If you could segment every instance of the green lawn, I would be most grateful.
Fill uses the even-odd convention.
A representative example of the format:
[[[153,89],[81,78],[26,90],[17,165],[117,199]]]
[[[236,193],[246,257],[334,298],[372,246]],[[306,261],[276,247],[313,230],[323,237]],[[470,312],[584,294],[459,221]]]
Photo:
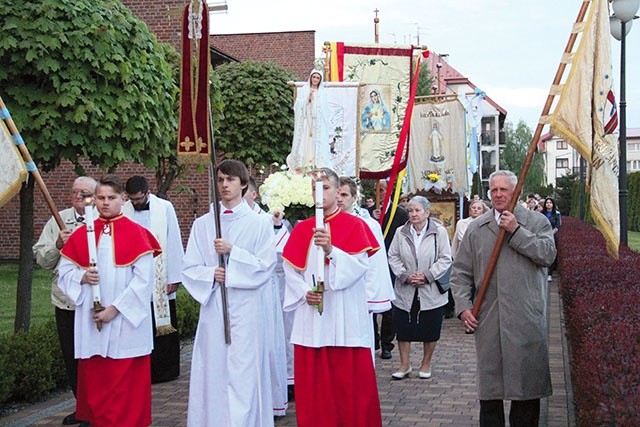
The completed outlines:
[[[638,232],[628,231],[628,247],[638,252],[640,252],[640,232]]]
[[[16,307],[16,293],[18,272],[18,268],[17,264],[2,264],[0,267],[0,335],[9,332],[13,332]],[[54,318],[54,308],[50,299],[52,275],[50,271],[35,267],[34,274],[32,292],[31,326],[42,324]]]

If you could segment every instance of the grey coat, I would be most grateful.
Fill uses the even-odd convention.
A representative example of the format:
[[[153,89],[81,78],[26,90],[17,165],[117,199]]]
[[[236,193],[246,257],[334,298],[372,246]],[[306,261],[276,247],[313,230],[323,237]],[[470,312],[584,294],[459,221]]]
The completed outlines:
[[[477,358],[478,399],[528,400],[548,396],[552,393],[548,358],[547,305],[547,276],[546,269],[554,260],[556,253],[551,226],[544,215],[517,206],[514,213],[520,227],[512,234],[507,233],[493,274],[478,315],[479,325],[475,333]],[[472,308],[471,289],[473,283],[479,289],[499,232],[493,209],[471,222],[465,235],[454,263],[451,284],[455,300],[456,315]]]
[[[413,224],[407,223],[396,231],[388,253],[389,265],[396,277],[394,286],[396,298],[392,305],[409,313],[412,303],[416,287],[406,283],[407,276],[419,270],[424,273],[428,281],[426,285],[418,288],[418,293],[421,311],[433,309],[447,304],[448,300],[447,294],[440,294],[434,281],[443,276],[450,267],[452,262],[450,246],[447,231],[437,220],[429,218],[425,234],[417,250],[414,245],[410,230]],[[437,239],[438,255],[435,254],[435,239]]]

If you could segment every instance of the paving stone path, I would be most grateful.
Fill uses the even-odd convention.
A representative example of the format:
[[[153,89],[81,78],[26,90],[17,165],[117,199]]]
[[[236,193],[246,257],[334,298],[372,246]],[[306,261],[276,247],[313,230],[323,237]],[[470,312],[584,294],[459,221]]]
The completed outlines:
[[[398,353],[394,350],[392,360],[383,360],[376,356],[377,378],[384,426],[401,427],[415,426],[434,427],[478,426],[478,403],[476,399],[475,372],[476,368],[473,336],[464,334],[457,319],[444,319],[441,339],[435,350],[431,380],[421,380],[415,375],[400,381],[392,380],[390,376],[398,367],[399,359]],[[540,426],[561,427],[575,426],[572,402],[567,349],[556,280],[550,284],[549,307],[549,328],[551,371],[554,395],[542,402]],[[192,347],[189,343],[182,350],[181,376],[176,381],[153,385],[153,426],[185,427],[188,396],[189,374]],[[0,418],[0,426],[15,427],[38,426],[60,426],[63,417],[74,410],[74,399],[68,391],[44,402],[26,407],[17,413]],[[295,413],[295,402],[291,402],[286,416],[276,420],[276,427],[296,426]],[[416,368],[421,358],[421,345],[415,342],[412,346],[411,360]]]

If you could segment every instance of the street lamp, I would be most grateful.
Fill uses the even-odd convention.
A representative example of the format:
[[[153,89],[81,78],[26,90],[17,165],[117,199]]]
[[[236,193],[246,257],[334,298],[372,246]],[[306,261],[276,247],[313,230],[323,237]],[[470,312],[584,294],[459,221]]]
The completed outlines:
[[[632,24],[632,20],[636,18],[635,14],[640,6],[640,0],[612,0],[612,8],[614,13],[610,18],[611,30],[612,36],[621,42],[620,73],[620,92],[619,111],[620,115],[619,140],[619,198],[620,220],[620,241],[626,245],[628,243],[627,230],[627,200],[628,196],[627,181],[627,159],[626,116],[625,72],[626,52],[625,40],[626,34],[630,31]]]

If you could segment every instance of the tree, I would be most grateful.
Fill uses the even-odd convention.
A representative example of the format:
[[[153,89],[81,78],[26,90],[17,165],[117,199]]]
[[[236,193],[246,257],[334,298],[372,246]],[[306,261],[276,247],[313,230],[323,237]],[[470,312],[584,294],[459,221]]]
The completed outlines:
[[[573,215],[578,216],[579,204],[579,182],[580,178],[578,173],[570,173],[556,178],[556,196],[555,201],[558,209],[562,215]],[[574,198],[576,200],[575,207],[573,202]]]
[[[426,62],[422,63],[419,71],[417,88],[416,89],[416,96],[427,96],[433,94],[432,86],[435,79],[433,75],[431,74]]]
[[[138,162],[148,167],[155,167],[161,154],[174,149],[177,120],[174,109],[177,89],[177,80],[165,58],[165,50],[150,33],[147,26],[117,0],[48,0],[28,1],[0,0],[0,31],[3,35],[0,45],[0,87],[3,96],[36,162],[45,170],[53,170],[64,158],[74,163],[78,174],[83,172],[78,159],[86,158],[96,165],[110,169],[126,161]],[[19,287],[29,286],[29,291],[20,288],[18,306],[29,306],[32,257],[23,255],[30,252],[31,241],[21,241]],[[21,225],[23,233],[33,233],[33,217],[25,203],[32,203],[32,198],[21,194],[21,218],[26,218],[26,223]],[[16,317],[16,329],[29,329],[28,311],[26,316]],[[22,189],[32,193],[32,187]]]
[[[216,140],[216,149],[225,152],[226,156],[242,161],[249,166],[256,164],[284,163],[291,147],[293,132],[293,92],[287,82],[294,79],[292,74],[274,63],[264,63],[249,61],[242,63],[229,63],[216,68],[214,72],[220,80],[220,93],[224,107],[220,123],[220,132]]]
[[[504,164],[504,168],[512,171],[517,174],[521,171],[528,150],[533,136],[531,129],[521,119],[514,130],[512,122],[506,121],[504,128],[506,144],[501,160]],[[524,183],[523,189],[525,193],[534,192],[544,186],[545,178],[544,173],[544,160],[541,153],[536,151],[533,158]]]

